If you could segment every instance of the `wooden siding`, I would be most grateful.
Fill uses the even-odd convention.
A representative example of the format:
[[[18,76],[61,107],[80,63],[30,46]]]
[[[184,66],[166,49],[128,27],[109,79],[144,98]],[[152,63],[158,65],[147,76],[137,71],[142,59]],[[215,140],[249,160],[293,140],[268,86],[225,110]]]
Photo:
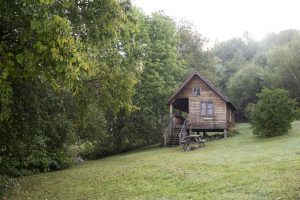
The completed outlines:
[[[228,123],[228,127],[231,128],[235,126],[235,115],[233,111],[232,110],[228,104],[227,106],[226,115],[226,119]]]
[[[187,124],[188,128],[199,129],[224,129],[228,128],[229,117],[229,113],[231,112],[230,106],[227,105],[227,111],[226,108],[226,102],[217,94],[202,80],[196,76],[190,80],[190,82],[185,85],[181,92],[176,95],[176,98],[189,98],[189,113],[187,116]],[[214,113],[212,117],[206,117],[200,115],[200,108],[201,102],[212,102],[213,104]],[[193,95],[193,87],[200,87],[200,95],[198,96]]]

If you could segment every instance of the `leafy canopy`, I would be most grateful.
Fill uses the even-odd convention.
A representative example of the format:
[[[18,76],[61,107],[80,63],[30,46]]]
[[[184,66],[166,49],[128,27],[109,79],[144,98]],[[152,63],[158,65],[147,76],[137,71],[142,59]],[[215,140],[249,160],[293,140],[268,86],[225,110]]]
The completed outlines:
[[[248,103],[252,103],[256,101],[257,99],[256,95],[261,89],[263,85],[263,80],[262,76],[263,70],[254,64],[249,64],[239,70],[231,77],[227,83],[228,92],[232,100],[237,105],[239,109],[245,109]]]

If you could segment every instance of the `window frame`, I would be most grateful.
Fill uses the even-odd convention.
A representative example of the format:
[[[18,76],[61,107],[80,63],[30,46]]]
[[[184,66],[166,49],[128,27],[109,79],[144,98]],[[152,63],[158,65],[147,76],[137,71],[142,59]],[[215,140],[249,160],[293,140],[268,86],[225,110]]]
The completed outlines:
[[[201,95],[201,91],[200,87],[196,86],[192,86],[192,92],[193,96],[200,96]],[[199,94],[195,94],[194,90],[195,92],[195,89],[198,89],[199,90]]]
[[[200,116],[203,117],[213,118],[214,116],[215,110],[214,103],[211,101],[201,101],[200,104]],[[210,115],[208,115],[208,104],[211,104],[212,106],[212,114]],[[202,112],[202,106],[203,102],[206,106],[205,107],[205,116]]]

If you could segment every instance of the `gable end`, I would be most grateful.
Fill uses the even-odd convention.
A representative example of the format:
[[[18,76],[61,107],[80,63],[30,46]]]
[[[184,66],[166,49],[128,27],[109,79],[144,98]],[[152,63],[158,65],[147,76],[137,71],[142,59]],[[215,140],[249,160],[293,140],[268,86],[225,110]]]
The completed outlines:
[[[167,104],[168,105],[172,104],[173,99],[181,92],[182,92],[185,86],[196,76],[200,78],[207,86],[221,98],[224,102],[228,103],[233,110],[237,110],[231,102],[229,98],[223,94],[211,83],[204,77],[200,74],[198,72],[194,72],[189,78],[187,78],[177,91],[168,99]]]

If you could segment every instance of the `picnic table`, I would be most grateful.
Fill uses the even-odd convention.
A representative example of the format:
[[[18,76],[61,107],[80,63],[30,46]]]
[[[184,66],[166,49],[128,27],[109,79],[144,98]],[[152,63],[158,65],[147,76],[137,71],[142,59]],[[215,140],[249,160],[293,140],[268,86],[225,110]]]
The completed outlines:
[[[202,139],[200,135],[189,135],[184,138],[185,140],[183,147],[183,149],[184,151],[189,150],[198,149],[205,146],[205,142],[207,141],[206,139]],[[191,146],[191,145],[195,145],[196,146]]]

